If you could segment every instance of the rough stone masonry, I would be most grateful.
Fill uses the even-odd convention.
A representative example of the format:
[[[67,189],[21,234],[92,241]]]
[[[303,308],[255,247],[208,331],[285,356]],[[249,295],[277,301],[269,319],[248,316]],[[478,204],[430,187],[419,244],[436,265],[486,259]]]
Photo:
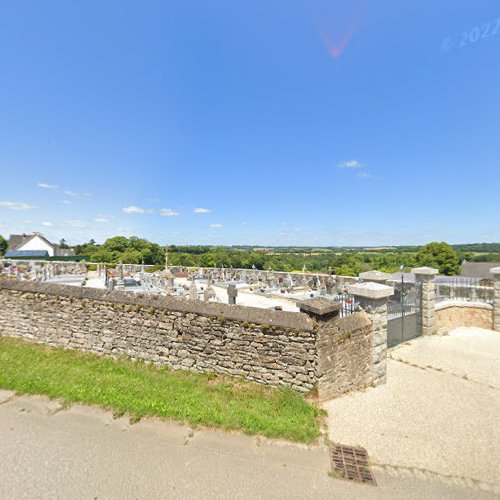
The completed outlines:
[[[372,355],[373,333],[371,322],[363,311],[342,319],[331,313],[325,321],[317,321],[319,315],[278,311],[170,297],[164,297],[123,292],[9,280],[3,279],[0,283],[0,335],[20,337],[56,347],[71,348],[99,354],[116,356],[123,355],[161,365],[198,372],[219,372],[274,386],[287,386],[305,393],[317,387],[321,398],[326,399],[372,384]]]

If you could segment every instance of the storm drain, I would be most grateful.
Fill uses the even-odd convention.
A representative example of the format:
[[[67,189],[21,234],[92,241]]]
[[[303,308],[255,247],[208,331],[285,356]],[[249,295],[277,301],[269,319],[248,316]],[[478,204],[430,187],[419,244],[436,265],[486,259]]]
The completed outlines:
[[[336,444],[331,447],[331,456],[333,473],[345,479],[362,483],[376,485],[375,480],[369,468],[368,461],[368,454],[364,448],[352,447]]]

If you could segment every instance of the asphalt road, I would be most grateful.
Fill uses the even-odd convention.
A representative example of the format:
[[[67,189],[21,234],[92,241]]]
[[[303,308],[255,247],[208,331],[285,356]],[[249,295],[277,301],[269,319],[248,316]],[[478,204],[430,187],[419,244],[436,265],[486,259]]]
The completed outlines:
[[[358,485],[330,477],[327,449],[321,446],[309,447],[208,430],[196,430],[170,422],[149,418],[131,426],[125,417],[114,420],[110,413],[97,408],[78,406],[65,409],[57,402],[41,397],[16,396],[8,391],[0,391],[0,498],[5,499],[181,499],[215,499],[276,498],[280,499],[343,498],[427,498],[451,499],[470,498],[496,498],[492,493],[468,489],[462,485],[430,480],[413,474],[405,475],[374,469],[378,486]]]

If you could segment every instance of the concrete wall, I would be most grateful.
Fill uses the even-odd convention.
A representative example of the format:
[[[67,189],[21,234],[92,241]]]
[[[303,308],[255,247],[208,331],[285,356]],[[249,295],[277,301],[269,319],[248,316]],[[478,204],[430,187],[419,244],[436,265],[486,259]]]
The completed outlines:
[[[478,302],[461,302],[441,302],[436,305],[435,318],[435,330],[437,334],[443,334],[461,326],[485,328],[486,329],[493,329],[493,307],[489,304]]]
[[[345,393],[365,388],[373,383],[372,366],[373,331],[371,322],[365,312],[359,312],[352,315],[325,324],[319,329],[317,342],[318,362],[318,393],[320,400],[331,399]]]
[[[450,285],[445,283],[436,283],[436,295],[452,300],[463,300],[487,302],[493,300],[494,296],[494,288],[492,287],[475,285],[471,286]]]

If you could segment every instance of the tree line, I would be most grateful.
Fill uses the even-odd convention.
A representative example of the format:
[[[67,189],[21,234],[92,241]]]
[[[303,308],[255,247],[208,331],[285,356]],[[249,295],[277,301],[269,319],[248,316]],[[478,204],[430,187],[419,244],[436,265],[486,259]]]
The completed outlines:
[[[500,262],[500,244],[469,244],[451,246],[443,242],[433,242],[421,247],[391,247],[378,249],[367,247],[350,248],[346,247],[264,247],[234,246],[230,247],[193,245],[189,246],[172,245],[168,247],[170,265],[178,266],[251,268],[290,272],[302,270],[305,265],[306,271],[355,276],[362,272],[375,269],[391,273],[400,270],[402,266],[407,270],[420,266],[430,266],[439,269],[441,274],[450,275],[459,274],[461,260]],[[73,246],[77,256],[82,257],[89,262],[123,263],[157,265],[165,265],[165,248],[156,243],[137,237],[116,236],[108,239],[102,244],[97,244],[92,238],[89,242]],[[7,247],[7,241],[0,234],[0,255],[4,254]],[[491,253],[479,253],[479,248]]]
[[[274,248],[268,252],[251,248],[214,246],[184,246],[172,245],[168,246],[169,264],[175,266],[245,268],[291,272],[306,269],[311,272],[333,273],[339,275],[355,276],[362,272],[375,269],[391,273],[400,270],[402,266],[408,270],[418,266],[430,266],[438,268],[440,273],[450,275],[459,274],[461,256],[445,243],[434,242],[420,248],[415,252],[363,252],[351,250],[336,252],[329,250],[316,253],[290,253],[274,252]],[[92,239],[89,243],[74,246],[76,255],[85,256],[88,261],[95,262],[123,263],[164,265],[165,259],[165,248],[141,238],[117,236],[107,240],[101,245],[97,245]]]

